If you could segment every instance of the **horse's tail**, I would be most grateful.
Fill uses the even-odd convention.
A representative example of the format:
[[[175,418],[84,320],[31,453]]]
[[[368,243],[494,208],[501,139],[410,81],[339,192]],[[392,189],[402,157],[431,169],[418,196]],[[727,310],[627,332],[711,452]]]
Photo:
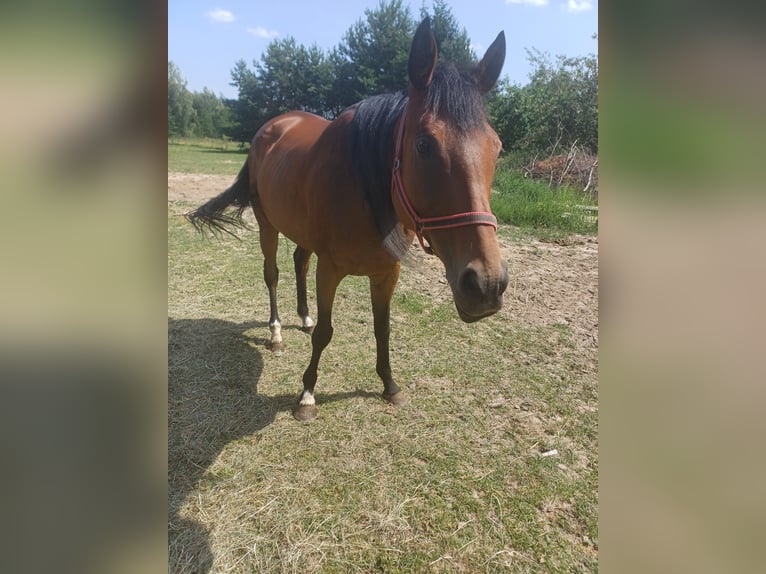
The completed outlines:
[[[249,161],[246,160],[235,181],[229,188],[193,211],[184,215],[196,229],[201,232],[206,228],[215,233],[225,232],[237,236],[226,226],[243,228],[247,226],[242,218],[242,214],[250,203],[249,176]],[[231,206],[237,207],[236,211],[226,211]]]

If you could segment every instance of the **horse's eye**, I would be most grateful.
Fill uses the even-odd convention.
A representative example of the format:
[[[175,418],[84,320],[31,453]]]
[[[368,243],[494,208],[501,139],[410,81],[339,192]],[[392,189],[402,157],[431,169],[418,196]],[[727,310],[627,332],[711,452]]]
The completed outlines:
[[[431,145],[429,139],[426,137],[419,137],[416,141],[416,149],[419,155],[424,157],[429,155],[431,150]]]

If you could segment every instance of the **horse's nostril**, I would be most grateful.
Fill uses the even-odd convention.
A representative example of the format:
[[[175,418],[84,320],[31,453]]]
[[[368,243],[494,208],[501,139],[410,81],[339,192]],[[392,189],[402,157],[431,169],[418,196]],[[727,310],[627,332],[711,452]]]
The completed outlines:
[[[499,295],[502,295],[505,291],[508,285],[509,281],[509,277],[507,269],[507,263],[503,268],[503,273],[500,280],[499,287]]]
[[[509,283],[509,277],[506,266],[504,266],[501,274],[495,278],[491,279],[479,273],[473,265],[469,265],[460,273],[458,284],[459,291],[462,297],[476,301],[488,300],[502,297]]]
[[[481,285],[478,273],[471,267],[467,267],[461,274],[459,281],[459,287],[464,296],[471,298],[481,298],[484,294],[484,290]]]

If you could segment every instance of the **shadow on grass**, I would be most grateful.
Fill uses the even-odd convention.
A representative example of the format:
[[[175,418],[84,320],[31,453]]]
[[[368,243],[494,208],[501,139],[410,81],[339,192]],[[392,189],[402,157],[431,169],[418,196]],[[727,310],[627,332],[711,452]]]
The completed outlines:
[[[274,422],[277,413],[291,411],[296,403],[301,388],[295,388],[295,393],[270,396],[259,394],[258,385],[263,368],[262,351],[268,340],[245,333],[251,329],[268,329],[266,322],[237,323],[216,319],[168,319],[168,523],[169,571],[176,573],[209,573],[213,563],[208,530],[201,522],[180,515],[180,511],[220,453],[229,443],[258,432]],[[360,396],[380,398],[379,394],[363,391],[322,394],[318,399],[319,405]]]

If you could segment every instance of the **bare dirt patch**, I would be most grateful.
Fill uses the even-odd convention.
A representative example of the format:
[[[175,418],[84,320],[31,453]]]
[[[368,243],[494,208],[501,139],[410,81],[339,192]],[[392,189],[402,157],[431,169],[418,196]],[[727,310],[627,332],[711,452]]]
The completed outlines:
[[[201,203],[217,195],[223,191],[233,183],[235,177],[224,175],[192,174],[175,172],[168,172],[168,202],[171,204],[179,201],[195,203]]]
[[[568,238],[564,245],[527,238],[512,240],[500,237],[501,252],[508,262],[509,284],[505,297],[505,305],[500,313],[510,321],[517,321],[534,326],[561,324],[569,326],[581,344],[596,347],[598,338],[598,241],[596,237],[575,235]],[[436,300],[450,301],[451,297],[450,289],[444,276],[443,267],[439,259],[426,255],[415,242],[402,271],[401,283],[413,285]]]

